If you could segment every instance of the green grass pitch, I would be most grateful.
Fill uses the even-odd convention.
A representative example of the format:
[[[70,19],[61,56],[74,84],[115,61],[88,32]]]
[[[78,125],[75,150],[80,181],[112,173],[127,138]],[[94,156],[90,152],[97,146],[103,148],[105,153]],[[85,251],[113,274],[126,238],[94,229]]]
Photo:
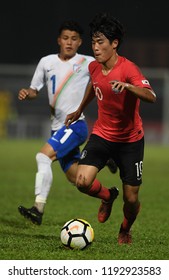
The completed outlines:
[[[123,217],[122,210],[122,189],[118,174],[112,175],[107,168],[101,171],[98,176],[102,183],[108,187],[115,185],[119,186],[120,194],[114,204],[111,216],[105,224],[100,224],[97,220],[97,213],[100,202],[99,200],[85,195],[76,190],[76,188],[68,182],[60,168],[59,164],[55,162],[52,167],[54,175],[53,183],[46,206],[42,226],[37,226],[32,224],[20,215],[17,208],[20,204],[29,207],[33,205],[34,199],[34,185],[36,169],[35,155],[43,144],[42,140],[15,141],[9,140],[0,140],[0,147],[0,256],[1,260],[67,260],[169,260],[169,184],[169,154],[167,146],[146,145],[145,150],[145,157],[143,171],[143,184],[140,190],[141,210],[135,223],[132,229],[133,239],[133,243],[130,247],[126,245],[120,246],[117,243],[117,237],[120,225]],[[60,230],[64,223],[73,218],[82,218],[88,221],[94,229],[95,235],[95,239],[91,246],[82,251],[78,250],[68,250],[63,247],[60,240]]]

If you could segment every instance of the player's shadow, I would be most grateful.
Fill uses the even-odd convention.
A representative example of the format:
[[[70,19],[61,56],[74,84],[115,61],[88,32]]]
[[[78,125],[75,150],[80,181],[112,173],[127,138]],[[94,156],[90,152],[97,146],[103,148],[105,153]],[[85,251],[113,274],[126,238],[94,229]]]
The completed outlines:
[[[11,219],[9,220],[8,218],[0,217],[0,222],[1,226],[0,229],[0,233],[4,235],[22,237],[23,235],[25,239],[25,237],[30,237],[30,235],[32,239],[42,239],[49,240],[58,239],[59,241],[59,236],[57,237],[58,236],[54,234],[52,235],[48,235],[40,233],[38,235],[37,231],[39,230],[39,226],[33,224],[28,220],[19,221],[16,219]],[[11,233],[11,229],[8,228],[16,229],[16,233],[14,229]],[[36,229],[36,234],[34,234],[32,234],[32,230],[35,232]],[[28,229],[28,233],[27,233],[24,231]],[[31,232],[29,231],[30,229],[31,231]],[[50,228],[49,231],[50,233]]]

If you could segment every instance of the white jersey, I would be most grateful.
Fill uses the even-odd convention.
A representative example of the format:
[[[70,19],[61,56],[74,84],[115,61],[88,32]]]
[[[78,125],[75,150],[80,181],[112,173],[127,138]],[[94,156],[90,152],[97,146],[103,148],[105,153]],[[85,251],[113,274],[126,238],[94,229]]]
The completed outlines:
[[[90,56],[85,55],[77,54],[71,59],[66,61],[62,61],[57,54],[53,54],[44,57],[40,60],[38,64],[33,77],[31,83],[30,87],[38,91],[45,85],[47,86],[49,105],[55,109],[55,116],[52,120],[51,126],[52,130],[57,130],[63,126],[67,114],[74,112],[79,106],[81,102],[85,92],[85,90],[90,80],[90,77],[88,67],[89,63],[95,59]],[[81,119],[85,118],[84,117],[83,113],[80,118]]]

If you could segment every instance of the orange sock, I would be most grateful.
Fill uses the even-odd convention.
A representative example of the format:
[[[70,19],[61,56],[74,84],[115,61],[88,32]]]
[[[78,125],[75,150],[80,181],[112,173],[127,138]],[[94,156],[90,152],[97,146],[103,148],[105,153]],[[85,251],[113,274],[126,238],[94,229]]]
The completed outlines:
[[[110,193],[109,189],[101,185],[101,183],[96,179],[95,179],[92,185],[88,191],[87,192],[88,195],[102,199],[106,201],[108,201],[110,198]]]

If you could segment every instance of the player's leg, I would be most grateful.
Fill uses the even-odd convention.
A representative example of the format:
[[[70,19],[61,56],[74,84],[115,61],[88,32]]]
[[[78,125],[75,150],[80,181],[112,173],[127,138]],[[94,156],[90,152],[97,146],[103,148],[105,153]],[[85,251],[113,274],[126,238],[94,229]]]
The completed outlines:
[[[83,165],[79,165],[78,167],[77,176],[77,180],[76,184],[79,190],[84,193],[88,194],[90,196],[102,199],[101,205],[100,205],[98,213],[98,218],[99,222],[104,223],[109,217],[110,216],[114,200],[116,199],[119,193],[118,188],[114,187],[110,188],[106,188],[106,187],[102,185],[98,179],[96,179],[96,176],[98,172],[98,169],[94,166]]]
[[[87,140],[88,134],[87,125],[85,121],[82,120],[70,125],[70,127],[68,127],[72,130],[70,132],[67,128],[63,130],[65,130],[65,134],[64,139],[66,139],[66,141],[62,141],[62,145],[57,153],[57,157],[61,167],[67,178],[73,185],[74,183],[75,185],[78,162],[80,157],[80,146]]]
[[[106,165],[111,173],[115,174],[117,172],[118,168],[115,162],[111,157],[107,162]]]
[[[139,188],[139,186],[132,186],[124,184],[123,187],[123,197],[124,201],[123,210],[124,217],[119,231],[118,242],[120,244],[130,244],[132,243],[131,234],[131,228],[134,222],[135,221],[140,209],[140,202],[138,198]]]
[[[66,155],[58,159],[58,160],[60,164],[61,168],[65,174],[65,175],[67,179],[70,183],[75,184],[76,179],[76,175],[77,171],[78,163],[80,156],[80,148],[77,146]],[[74,136],[74,142],[77,142],[78,145],[77,135],[75,133]]]
[[[70,183],[75,184],[76,180],[77,169],[78,167],[78,163],[77,161],[73,163],[72,163],[70,167],[69,168],[65,173],[67,179]]]
[[[53,177],[51,165],[54,160],[56,160],[57,153],[55,152],[53,148],[50,144],[46,143],[41,149],[39,153],[37,153],[36,157],[37,167],[37,171],[35,181],[35,202],[34,206],[38,209],[40,213],[44,213],[44,208],[52,185],[53,179]]]
[[[42,218],[44,210],[44,209],[48,195],[49,194],[53,179],[53,176],[51,167],[52,161],[56,159],[56,153],[51,146],[47,143],[46,143],[37,154],[36,156],[37,168],[37,172],[35,178],[35,200],[34,204],[35,205],[30,208],[26,208],[23,206],[19,206],[18,209],[21,214],[25,217],[29,219],[34,223],[40,225],[42,222]]]
[[[87,193],[88,195],[104,199],[106,200],[102,200],[102,205],[99,210],[98,218],[100,222],[105,222],[103,221],[107,220],[110,215],[113,202],[118,195],[118,189],[115,187],[108,189],[103,187],[100,182],[96,179],[94,179],[94,180],[88,193],[88,190]],[[78,162],[80,157],[80,151],[79,147],[77,147],[64,157],[60,159],[59,160],[61,167],[65,173],[65,174],[67,178],[72,184],[76,184],[77,171],[78,167],[80,171],[80,165],[78,166]],[[86,185],[84,189],[80,188],[79,190],[82,192],[86,192]],[[97,167],[96,172],[97,173],[98,172],[98,168]]]
[[[140,209],[139,192],[140,186],[142,182],[142,167],[143,163],[144,145],[144,138],[134,143],[129,143],[122,146],[121,153],[119,154],[120,162],[119,166],[120,172],[120,176],[122,180],[123,184],[123,202],[124,200],[123,211],[124,217],[119,231],[118,242],[120,244],[131,244],[132,241],[131,236],[131,228],[136,219]]]
[[[47,198],[49,194],[51,187],[53,178],[52,173],[51,164],[53,160],[58,159],[60,163],[62,162],[61,166],[64,170],[65,173],[70,166],[69,174],[71,171],[73,180],[73,171],[76,170],[76,153],[78,153],[78,159],[80,153],[78,148],[74,147],[80,143],[81,143],[78,135],[74,131],[74,129],[67,129],[63,127],[52,135],[52,136],[44,146],[41,150],[41,153],[37,154],[36,158],[37,160],[38,171],[36,175],[35,188],[35,202],[34,206],[37,208],[40,213],[43,213]],[[68,162],[65,160],[68,159]],[[76,125],[73,126],[76,127]]]
[[[77,145],[81,145],[86,139],[88,134],[87,127],[85,121],[78,121],[70,126],[69,130],[64,126],[59,130],[53,133],[51,137],[36,156],[37,166],[38,170],[36,174],[35,185],[35,201],[34,206],[30,208],[26,208],[23,206],[18,207],[19,212],[25,217],[29,219],[34,223],[40,225],[42,222],[42,217],[47,198],[51,187],[53,178],[51,166],[52,161],[56,159],[56,157],[61,161],[67,154],[71,154],[71,151],[76,148]],[[66,164],[63,169],[67,170],[71,164],[77,161],[74,157],[71,162],[67,163]],[[78,159],[80,154],[78,149]]]
[[[82,144],[86,140],[87,136],[87,127],[85,121],[80,121],[71,125],[69,129],[64,126],[59,130],[53,133],[52,137],[48,141],[43,147],[37,155],[36,157],[38,170],[36,174],[35,185],[35,201],[34,206],[30,208],[26,208],[23,206],[19,206],[19,212],[24,216],[32,221],[32,222],[40,225],[42,222],[42,217],[47,198],[51,187],[53,178],[52,173],[51,165],[52,161],[56,159],[56,156],[60,161],[62,168],[65,172],[70,168],[72,164],[75,168],[75,162],[77,162],[76,153],[78,153],[78,159],[80,154],[79,147],[77,152],[76,150],[76,146]],[[73,152],[73,158],[70,157]],[[73,166],[70,171],[73,172]],[[73,179],[73,173],[72,175],[72,181]],[[67,159],[67,154],[68,156],[68,162]]]
[[[80,191],[89,195],[95,197],[102,199],[102,203],[99,209],[98,218],[99,222],[105,222],[109,218],[114,200],[117,198],[119,192],[117,188],[115,187],[109,189],[103,186],[96,178],[98,172],[105,166],[110,154],[107,145],[107,141],[95,135],[91,135],[86,145],[81,154],[81,158],[79,164],[77,172],[77,176],[76,185]]]

